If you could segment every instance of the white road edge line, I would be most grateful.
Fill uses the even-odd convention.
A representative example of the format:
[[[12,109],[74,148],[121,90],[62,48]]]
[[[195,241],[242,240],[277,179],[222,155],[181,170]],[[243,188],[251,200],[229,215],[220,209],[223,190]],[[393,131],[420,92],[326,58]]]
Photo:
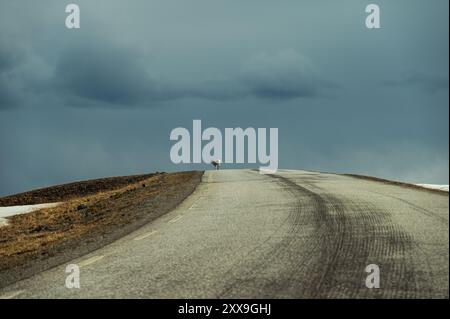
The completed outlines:
[[[188,209],[189,210],[193,209],[194,207],[195,209],[195,205],[205,196],[200,195]]]
[[[145,234],[135,237],[134,240],[137,241],[144,239],[157,233],[157,231],[152,231],[150,232],[149,232]]]
[[[194,207],[195,209],[195,206],[201,197],[197,199],[188,209],[189,210],[193,209]]]
[[[181,219],[183,216],[179,216],[177,217],[176,217],[170,220],[169,223],[173,223]]]
[[[77,264],[80,268],[83,267],[90,265],[104,258],[106,256],[102,255],[98,255],[100,256],[94,256],[85,260],[84,260]]]
[[[12,299],[17,296],[25,292],[25,290],[17,290],[19,291],[15,291],[4,294],[0,296],[0,299]]]

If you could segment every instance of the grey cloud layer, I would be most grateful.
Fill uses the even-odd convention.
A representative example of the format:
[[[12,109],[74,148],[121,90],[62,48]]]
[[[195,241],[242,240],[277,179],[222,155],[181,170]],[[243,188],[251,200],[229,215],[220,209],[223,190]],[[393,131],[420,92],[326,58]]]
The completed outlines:
[[[14,75],[14,69],[21,61],[23,57],[22,52],[16,48],[11,47],[4,44],[3,45],[0,39],[0,112],[2,108],[10,108],[14,107],[18,105],[20,92],[16,88],[15,84],[16,79]]]
[[[423,183],[448,183],[448,67],[448,0],[405,0],[381,1],[381,30],[365,29],[365,2],[359,0],[281,1],[265,0],[244,1],[234,0],[132,0],[76,0],[81,9],[81,30],[67,30],[64,25],[66,3],[59,0],[0,0],[0,195],[73,180],[156,171],[204,169],[203,165],[175,165],[170,162],[170,131],[176,127],[191,128],[193,119],[201,119],[203,127],[279,127],[279,151],[280,168],[351,172]]]
[[[439,75],[431,75],[419,73],[416,72],[405,76],[397,80],[387,80],[380,83],[382,86],[389,87],[416,87],[432,93],[443,90],[448,90],[449,86],[449,81],[448,77],[443,76]]]
[[[251,96],[262,99],[285,99],[317,97],[331,85],[327,82],[321,79],[311,62],[293,49],[282,50],[272,53],[259,53],[239,63],[239,70],[234,75],[200,81],[182,82],[175,78],[165,80],[159,75],[153,75],[147,60],[131,49],[117,47],[105,43],[101,45],[93,46],[86,45],[62,50],[54,66],[49,66],[53,69],[51,79],[42,78],[32,83],[24,81],[20,84],[24,87],[34,87],[37,82],[51,94],[61,95],[70,104],[88,106],[117,107],[117,106],[150,105],[163,101],[169,101],[184,98],[196,98],[218,100],[234,100]],[[10,87],[5,77],[0,79],[0,108],[7,108],[16,105],[15,100],[19,94]],[[12,54],[5,52],[0,56],[0,64],[7,73],[20,63]],[[34,70],[28,70],[36,74],[25,74],[25,78],[40,77]]]

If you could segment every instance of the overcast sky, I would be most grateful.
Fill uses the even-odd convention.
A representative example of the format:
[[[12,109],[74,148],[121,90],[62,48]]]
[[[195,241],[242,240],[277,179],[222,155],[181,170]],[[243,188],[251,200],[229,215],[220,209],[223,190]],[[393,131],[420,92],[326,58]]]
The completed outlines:
[[[175,165],[170,162],[170,131],[177,126],[191,128],[193,119],[201,119],[204,127],[279,127],[279,167],[284,168],[356,173],[421,183],[448,183],[449,170],[448,43],[448,0],[332,1],[195,0],[121,1],[102,0],[90,1],[72,0],[81,8],[81,29],[71,31],[65,27],[67,1],[40,1],[0,0],[0,196],[73,180],[159,171],[205,169],[205,165]],[[381,7],[381,30],[365,28],[365,6],[373,2]]]

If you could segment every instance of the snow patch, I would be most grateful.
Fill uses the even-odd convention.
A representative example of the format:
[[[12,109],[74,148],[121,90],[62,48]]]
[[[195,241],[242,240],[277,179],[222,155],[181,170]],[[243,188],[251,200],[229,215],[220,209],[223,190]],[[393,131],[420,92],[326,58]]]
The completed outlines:
[[[425,188],[441,190],[449,192],[449,185],[445,185],[429,184],[417,184],[415,185],[423,187]]]
[[[56,203],[49,203],[32,205],[10,206],[4,207],[0,207],[0,227],[8,224],[8,220],[4,218],[16,215],[29,213],[40,209],[54,207],[60,204],[62,204],[58,202]]]

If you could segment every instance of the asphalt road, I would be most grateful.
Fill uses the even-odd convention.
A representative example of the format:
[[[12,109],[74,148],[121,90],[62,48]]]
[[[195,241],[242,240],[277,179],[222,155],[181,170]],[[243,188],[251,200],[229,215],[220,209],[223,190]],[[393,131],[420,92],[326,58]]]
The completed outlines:
[[[346,176],[311,172],[281,170],[275,175],[264,175],[248,170],[207,171],[197,190],[176,209],[133,233],[84,257],[70,262],[80,266],[80,289],[68,289],[65,285],[65,264],[41,273],[0,290],[0,297],[7,298],[425,298],[430,297],[449,298],[449,196]],[[365,267],[370,264],[377,264],[380,270],[380,288],[367,289]]]

